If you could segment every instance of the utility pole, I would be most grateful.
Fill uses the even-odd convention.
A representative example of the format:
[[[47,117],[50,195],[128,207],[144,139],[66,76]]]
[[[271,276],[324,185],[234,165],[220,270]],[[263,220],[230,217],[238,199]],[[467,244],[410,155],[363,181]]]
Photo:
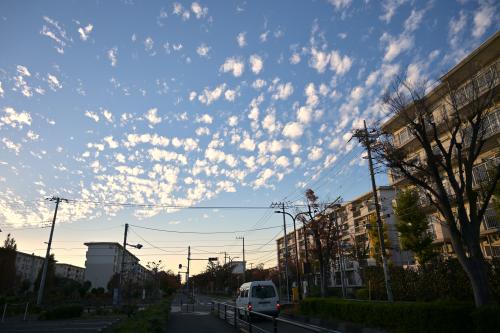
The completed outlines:
[[[219,254],[223,254],[222,253],[224,254],[224,265],[226,265],[227,261],[227,253],[225,250],[224,252],[219,252]]]
[[[187,258],[188,262],[186,274],[186,285],[187,291],[189,294],[189,279],[190,265],[191,255],[190,246],[188,246],[188,256]]]
[[[288,244],[287,240],[286,223],[286,218],[285,203],[281,203],[282,212],[283,218],[284,238],[285,250],[285,269],[286,289],[286,294],[288,303],[290,303],[289,291],[288,270]]]
[[[341,277],[341,281],[342,295],[344,299],[346,296],[345,276],[344,263],[343,252],[342,247],[341,234],[339,229],[338,220],[338,215],[336,210],[334,210],[334,220],[336,232],[336,238],[338,251],[339,261],[339,266]]]
[[[56,201],[56,204],[52,223],[51,228],[47,249],[46,256],[44,262],[41,279],[38,292],[37,299],[37,305],[39,306],[42,304],[45,285],[50,255],[51,246],[53,235],[56,220],[58,209],[59,203],[62,201],[68,201],[59,197],[53,197],[47,200],[52,201]]]
[[[124,277],[123,277],[125,269],[125,262],[126,250],[128,231],[129,226],[127,222],[125,225],[124,234],[121,263],[120,270],[119,278],[118,291],[119,289],[118,296],[118,303],[120,304],[122,300],[123,287],[122,286],[124,282]]]
[[[240,239],[242,240],[243,248],[243,253],[242,251],[243,257],[243,283],[246,282],[246,269],[245,252],[245,240],[244,236],[240,237],[236,237],[236,239]]]
[[[371,152],[371,138],[366,125],[366,121],[364,119],[364,129],[356,131],[353,136],[357,137],[360,142],[364,145],[367,150],[370,174],[371,178],[372,190],[375,203],[376,219],[377,228],[380,246],[381,257],[382,261],[385,281],[387,296],[389,302],[393,302],[394,300],[392,291],[392,287],[390,273],[388,267],[385,248],[384,234],[383,229],[379,203],[377,189],[375,179],[372,157]]]

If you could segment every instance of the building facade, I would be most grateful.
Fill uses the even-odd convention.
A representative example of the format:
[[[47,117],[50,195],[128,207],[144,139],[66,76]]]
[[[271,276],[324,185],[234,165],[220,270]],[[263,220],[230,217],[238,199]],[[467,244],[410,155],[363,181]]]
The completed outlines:
[[[86,254],[85,271],[85,276],[84,280],[92,282],[92,288],[97,288],[102,287],[106,290],[108,283],[114,274],[119,274],[121,271],[123,248],[119,243],[113,242],[89,242],[83,244],[88,247]],[[146,279],[148,270],[139,263],[139,259],[126,249],[123,271],[124,278],[137,283],[142,283]]]
[[[331,262],[329,286],[341,286],[341,271],[343,271],[346,285],[352,287],[361,286],[363,282],[361,278],[361,269],[367,266],[376,265],[378,260],[378,250],[374,248],[375,236],[370,236],[377,234],[376,230],[375,205],[373,201],[373,193],[370,191],[348,202],[342,204],[336,208],[337,224],[339,231],[339,242],[341,251],[336,251],[335,258]],[[400,266],[414,263],[414,259],[410,252],[401,250],[399,236],[395,225],[396,221],[393,211],[392,205],[395,195],[395,189],[390,186],[381,186],[377,188],[382,221],[384,225],[387,249],[388,259],[393,265]],[[315,245],[312,236],[308,234],[304,239],[304,226],[299,226],[297,234],[299,270],[303,271],[302,263],[306,261],[305,254],[305,243],[310,251]],[[296,251],[294,232],[287,233],[289,276],[294,276],[296,270],[295,265]],[[277,238],[277,249],[278,263],[282,277],[285,270],[285,250],[284,237]],[[311,269],[316,281],[319,278],[315,272],[315,268],[312,264]],[[315,261],[309,256],[310,262]],[[374,232],[370,233],[371,228]]]
[[[32,286],[35,281],[40,270],[43,268],[44,258],[33,254],[29,254],[17,251],[16,254],[16,259],[15,263],[16,271],[16,275],[19,277],[20,281],[29,281]]]
[[[85,273],[85,268],[76,266],[70,264],[62,263],[56,263],[55,266],[55,275],[59,277],[62,277],[71,279],[79,282],[83,282],[84,281]]]
[[[427,102],[431,105],[429,118],[436,123],[438,127],[443,126],[442,115],[448,113],[450,109],[450,98],[446,91],[449,84],[458,87],[456,104],[459,112],[466,112],[466,106],[476,94],[480,99],[486,92],[493,91],[493,106],[487,110],[483,125],[485,143],[473,169],[473,186],[475,190],[480,190],[481,185],[491,177],[488,171],[500,164],[500,105],[498,91],[500,68],[499,52],[500,48],[500,32],[498,32],[470,54],[441,78],[441,83],[426,95]],[[382,126],[383,131],[392,135],[394,145],[405,154],[407,160],[424,161],[426,156],[420,144],[412,134],[402,116],[399,114],[386,121]],[[443,220],[424,193],[420,193],[420,204],[426,211],[429,223],[429,231],[444,258],[454,256],[447,225]],[[480,233],[483,255],[488,258],[500,257],[500,221],[499,217],[491,206],[487,211],[481,225]],[[396,171],[389,171],[390,182],[398,190],[405,189],[411,186]],[[469,143],[468,138],[468,128],[464,125],[460,138],[466,148]],[[444,130],[440,140],[446,145],[449,140],[449,136]],[[443,185],[446,189],[452,191],[446,181]],[[436,145],[436,154],[441,153]]]

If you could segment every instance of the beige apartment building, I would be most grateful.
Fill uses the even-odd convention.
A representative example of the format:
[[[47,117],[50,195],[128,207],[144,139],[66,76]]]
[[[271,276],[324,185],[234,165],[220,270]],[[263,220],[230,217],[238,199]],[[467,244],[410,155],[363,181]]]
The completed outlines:
[[[346,286],[351,287],[361,286],[363,282],[361,278],[361,271],[363,267],[376,265],[378,260],[374,245],[369,232],[370,228],[376,228],[375,221],[375,207],[373,199],[373,193],[369,191],[348,202],[342,204],[337,209],[337,222],[340,232],[339,236],[342,250],[342,255],[331,262],[329,286],[341,286],[341,267],[344,271]],[[401,250],[399,236],[395,225],[396,221],[393,211],[392,204],[396,193],[392,186],[381,186],[377,188],[382,220],[385,226],[385,230],[388,260],[395,266],[409,265],[414,264],[414,259],[410,252]],[[305,261],[305,243],[310,250],[314,248],[314,242],[311,234],[304,240],[304,226],[298,225],[297,233],[299,266]],[[287,234],[288,252],[288,258],[289,276],[294,276],[296,251],[293,230]],[[277,251],[279,267],[282,275],[284,277],[285,250],[284,237],[277,238]],[[314,265],[312,265],[313,276],[318,276],[314,272]],[[312,263],[312,257],[308,258]]]
[[[432,113],[431,117],[439,125],[440,115],[449,108],[449,97],[446,93],[448,83],[458,84],[459,89],[465,97],[471,94],[471,80],[475,80],[480,94],[484,94],[488,90],[488,82],[492,82],[495,90],[494,105],[488,112],[484,124],[484,132],[485,144],[473,170],[473,185],[476,189],[489,178],[488,170],[500,163],[500,102],[498,96],[498,89],[500,69],[500,31],[490,38],[453,68],[440,79],[441,83],[426,95],[427,100],[431,106]],[[381,126],[383,131],[392,135],[395,146],[405,152],[408,161],[415,159],[422,161],[426,158],[418,141],[412,136],[402,116],[395,115]],[[486,258],[500,257],[500,219],[491,207],[482,222],[480,233],[483,253]],[[444,257],[454,256],[447,227],[431,204],[422,192],[419,204],[427,211],[429,223],[429,231],[433,236],[435,244],[439,246]],[[406,188],[410,186],[395,172],[389,171],[390,182],[397,190]],[[463,113],[463,108],[468,102],[467,98],[458,99],[459,110]],[[464,144],[467,145],[467,128],[464,126]],[[442,141],[446,143],[446,138],[444,133]],[[440,154],[438,149],[435,154]],[[475,68],[474,72],[470,68]],[[495,78],[494,82],[491,78]]]
[[[61,277],[68,278],[79,282],[83,282],[84,280],[85,272],[85,268],[69,264],[63,263],[56,263],[55,266],[55,275]]]

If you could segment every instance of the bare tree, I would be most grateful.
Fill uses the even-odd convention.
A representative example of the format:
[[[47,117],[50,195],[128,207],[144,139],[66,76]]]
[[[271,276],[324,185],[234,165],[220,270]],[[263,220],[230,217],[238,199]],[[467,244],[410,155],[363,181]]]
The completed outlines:
[[[498,101],[497,90],[498,78],[495,63],[486,70],[470,76],[470,81],[459,85],[449,81],[443,82],[433,89],[433,93],[427,94],[428,87],[424,84],[414,85],[400,78],[395,83],[390,92],[386,94],[384,101],[391,115],[400,118],[405,124],[410,136],[404,141],[413,140],[418,147],[412,151],[422,150],[421,155],[410,156],[406,146],[399,144],[388,134],[381,134],[379,143],[375,148],[375,155],[380,163],[384,164],[408,183],[418,188],[432,206],[436,208],[449,231],[452,245],[459,261],[471,282],[475,301],[477,307],[493,302],[491,289],[484,258],[480,246],[480,226],[500,177],[500,166],[497,159],[480,181],[474,179],[473,167],[478,163],[479,156],[485,152],[488,138],[499,125],[497,117],[492,123],[490,110]],[[498,142],[492,148],[498,151]]]
[[[322,298],[326,296],[327,282],[329,278],[330,264],[336,250],[337,238],[338,234],[335,228],[335,216],[336,212],[331,210],[339,199],[332,204],[323,204],[319,203],[319,199],[312,189],[308,189],[305,194],[309,208],[309,221],[305,221],[306,231],[311,233],[314,241],[314,247],[310,250],[312,257],[318,260],[320,272],[320,290]],[[304,215],[297,217],[302,220],[305,218]]]

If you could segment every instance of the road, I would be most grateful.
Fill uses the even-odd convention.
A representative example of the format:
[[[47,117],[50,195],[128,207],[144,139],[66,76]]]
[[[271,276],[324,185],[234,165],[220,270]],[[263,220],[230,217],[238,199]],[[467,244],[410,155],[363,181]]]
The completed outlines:
[[[25,332],[29,332],[33,333],[38,332],[65,333],[69,332],[74,333],[78,333],[99,332],[110,326],[118,319],[116,318],[108,318],[104,319],[86,319],[64,320],[42,321],[16,321],[0,323],[0,332],[4,333]]]

